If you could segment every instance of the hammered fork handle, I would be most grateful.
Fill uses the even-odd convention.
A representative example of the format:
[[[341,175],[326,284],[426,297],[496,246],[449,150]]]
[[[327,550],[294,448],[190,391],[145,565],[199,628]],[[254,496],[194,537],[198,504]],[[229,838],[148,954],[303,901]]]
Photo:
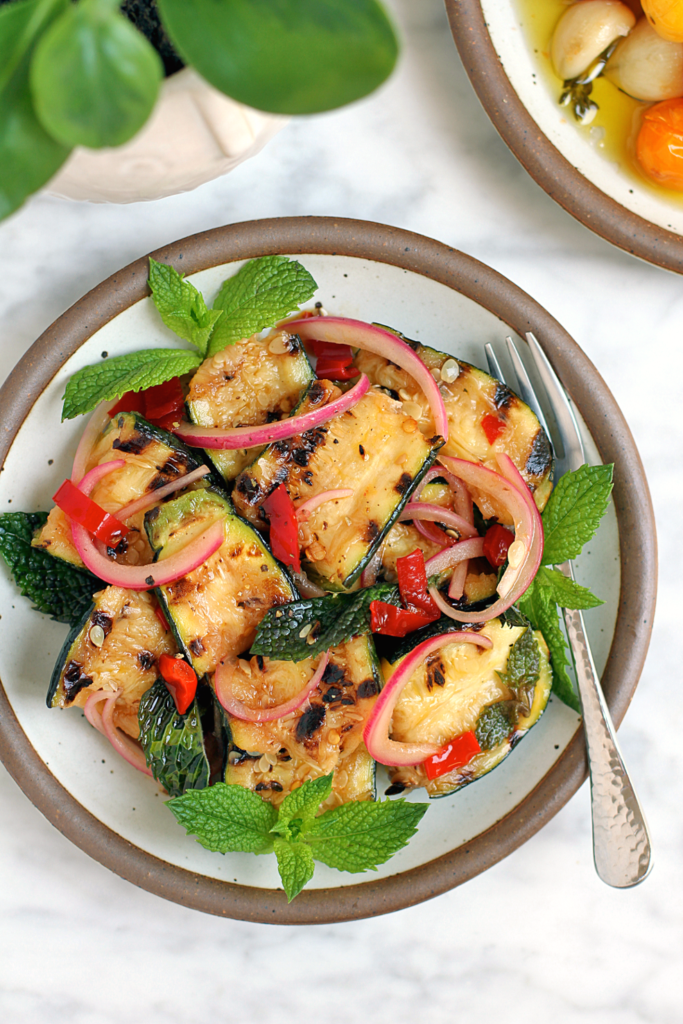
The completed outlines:
[[[591,781],[591,804],[595,868],[600,878],[609,885],[622,888],[634,886],[646,878],[652,867],[650,839],[644,816],[623,762],[586,636],[582,611],[565,609],[564,616],[569,641],[574,657],[577,682],[583,710],[583,718]],[[572,579],[574,575],[570,562],[557,567]]]

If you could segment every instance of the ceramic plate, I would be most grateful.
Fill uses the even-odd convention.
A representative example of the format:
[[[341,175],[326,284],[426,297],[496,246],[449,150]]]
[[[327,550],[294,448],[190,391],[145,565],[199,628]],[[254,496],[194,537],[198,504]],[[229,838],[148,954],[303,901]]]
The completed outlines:
[[[501,4],[500,0],[445,0],[453,35],[466,70],[485,109],[504,141],[539,185],[568,212],[605,239],[636,256],[670,270],[683,274],[683,198],[657,188],[611,157],[603,147],[600,132],[577,126],[567,108],[558,106],[560,83],[550,74],[548,57],[534,50],[534,29],[531,21],[537,13],[531,0],[513,0]]]
[[[48,818],[80,847],[124,877],[160,895],[204,911],[251,920],[302,923],[358,918],[404,907],[451,888],[489,867],[527,839],[564,804],[585,778],[585,761],[578,717],[555,699],[529,736],[497,770],[451,797],[433,801],[412,843],[366,880],[318,865],[310,886],[289,906],[280,890],[274,858],[208,853],[183,831],[165,807],[159,788],[115,756],[102,736],[90,728],[78,712],[47,711],[44,703],[47,681],[67,628],[34,612],[2,571],[0,575],[0,702],[0,754],[19,784]],[[529,297],[493,271],[457,251],[417,235],[367,223],[314,218],[265,221],[226,227],[181,241],[152,255],[184,272],[211,302],[222,280],[250,258],[269,253],[296,255],[320,284],[317,296],[332,313],[394,325],[408,335],[481,365],[483,343],[534,329],[584,417],[590,459],[616,462],[615,504],[578,568],[579,580],[601,594],[606,603],[588,616],[589,631],[614,718],[620,722],[638,680],[647,647],[654,597],[655,557],[654,525],[645,479],[630,433],[613,399],[594,367],[557,323]],[[141,259],[106,281],[65,314],[36,343],[10,377],[1,394],[4,428],[1,440],[0,511],[50,508],[50,497],[68,473],[83,422],[60,423],[61,398],[68,375],[107,352],[120,354],[155,344],[175,345],[179,340],[162,325],[146,292],[146,259]]]

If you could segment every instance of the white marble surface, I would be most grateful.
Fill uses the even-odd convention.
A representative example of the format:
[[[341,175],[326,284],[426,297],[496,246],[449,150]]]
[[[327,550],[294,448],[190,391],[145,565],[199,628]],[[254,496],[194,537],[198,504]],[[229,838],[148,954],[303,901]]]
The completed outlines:
[[[458,247],[496,268],[539,300],[577,339],[603,374],[630,422],[649,475],[658,521],[661,558],[660,598],[653,644],[639,689],[620,733],[622,747],[650,819],[656,864],[651,878],[634,891],[612,891],[597,880],[591,862],[588,795],[585,787],[539,835],[485,875],[434,901],[380,919],[320,928],[276,928],[215,919],[162,901],[121,881],[70,844],[42,818],[4,771],[0,769],[0,1019],[15,1024],[118,1024],[122,1021],[174,1024],[240,1019],[274,1024],[313,1014],[335,1024],[371,1019],[379,1024],[436,1024],[499,1015],[514,1024],[679,1024],[683,1016],[681,993],[681,652],[679,623],[682,420],[678,407],[683,289],[680,278],[633,260],[576,224],[533,183],[500,141],[473,94],[452,43],[440,0],[392,0],[406,35],[401,71],[377,95],[344,111],[293,123],[257,157],[223,179],[184,196],[128,207],[94,206],[38,197],[0,228],[0,380],[54,317],[115,269],[159,245],[204,228],[259,217],[306,214],[353,216],[405,226]]]

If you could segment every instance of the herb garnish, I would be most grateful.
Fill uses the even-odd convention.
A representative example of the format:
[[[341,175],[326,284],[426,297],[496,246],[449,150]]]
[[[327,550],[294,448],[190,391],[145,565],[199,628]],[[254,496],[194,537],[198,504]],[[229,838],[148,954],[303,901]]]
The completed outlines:
[[[255,793],[238,785],[217,783],[208,789],[187,791],[184,795],[168,801],[168,805],[181,825],[207,849],[217,852],[250,852],[261,854],[275,852],[284,889],[290,903],[313,876],[315,859],[339,870],[358,872],[375,869],[408,843],[429,805],[409,803],[404,800],[376,802],[352,801],[318,815],[319,808],[332,792],[333,774],[306,782],[287,796],[278,810]]]
[[[62,420],[92,411],[101,402],[118,398],[130,391],[137,392],[189,373],[200,365],[204,357],[214,355],[228,345],[262,330],[300,308],[300,304],[311,298],[317,288],[316,282],[300,264],[283,256],[267,256],[247,263],[221,286],[213,308],[209,310],[201,293],[172,267],[150,259],[149,283],[153,300],[164,323],[182,339],[189,342],[197,351],[182,349],[150,349],[115,357],[101,363],[85,367],[75,373],[66,384]]]

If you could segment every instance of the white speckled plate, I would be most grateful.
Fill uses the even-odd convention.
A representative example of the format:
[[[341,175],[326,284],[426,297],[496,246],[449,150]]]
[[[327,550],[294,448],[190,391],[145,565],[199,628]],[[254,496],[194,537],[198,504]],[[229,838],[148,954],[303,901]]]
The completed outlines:
[[[152,890],[205,910],[258,920],[307,921],[363,916],[416,902],[486,868],[538,828],[573,792],[585,773],[575,714],[553,698],[540,722],[497,770],[451,797],[433,801],[414,840],[366,882],[320,864],[307,890],[288,907],[281,892],[274,857],[210,854],[184,833],[164,806],[164,795],[154,783],[118,758],[78,711],[48,710],[45,705],[46,684],[67,629],[37,613],[18,594],[3,566],[0,576],[0,673],[8,706],[0,721],[0,754],[40,809],[76,842],[113,869]],[[155,256],[192,272],[189,277],[210,302],[224,278],[235,271],[243,258],[274,251],[296,254],[319,283],[318,297],[332,313],[391,324],[410,336],[482,366],[483,343],[533,326],[560,371],[563,359],[578,357],[586,395],[599,392],[603,404],[600,417],[579,391],[573,395],[592,432],[584,434],[592,461],[618,460],[616,504],[622,525],[634,512],[620,507],[622,488],[630,503],[638,494],[640,530],[650,522],[647,492],[633,444],[608,391],[584,355],[540,307],[492,271],[430,240],[379,226],[315,219],[265,222],[222,229],[169,247]],[[104,284],[55,324],[10,378],[2,393],[11,438],[0,480],[0,511],[48,509],[55,489],[68,474],[83,422],[59,423],[65,380],[78,368],[98,360],[103,351],[118,355],[158,343],[173,347],[179,340],[162,325],[145,290],[143,260]],[[620,574],[651,572],[646,542],[641,564],[621,567],[617,515],[613,508],[578,566],[578,578],[606,601],[587,617],[598,668],[603,671],[619,719],[636,683],[647,644],[647,629],[627,652],[610,652],[614,635],[625,627],[626,615],[647,619],[653,588],[631,608],[620,607]],[[54,355],[55,336],[62,339],[65,359]],[[51,366],[35,358],[50,344]],[[611,690],[616,659],[622,659]],[[379,775],[380,794],[387,777]]]

